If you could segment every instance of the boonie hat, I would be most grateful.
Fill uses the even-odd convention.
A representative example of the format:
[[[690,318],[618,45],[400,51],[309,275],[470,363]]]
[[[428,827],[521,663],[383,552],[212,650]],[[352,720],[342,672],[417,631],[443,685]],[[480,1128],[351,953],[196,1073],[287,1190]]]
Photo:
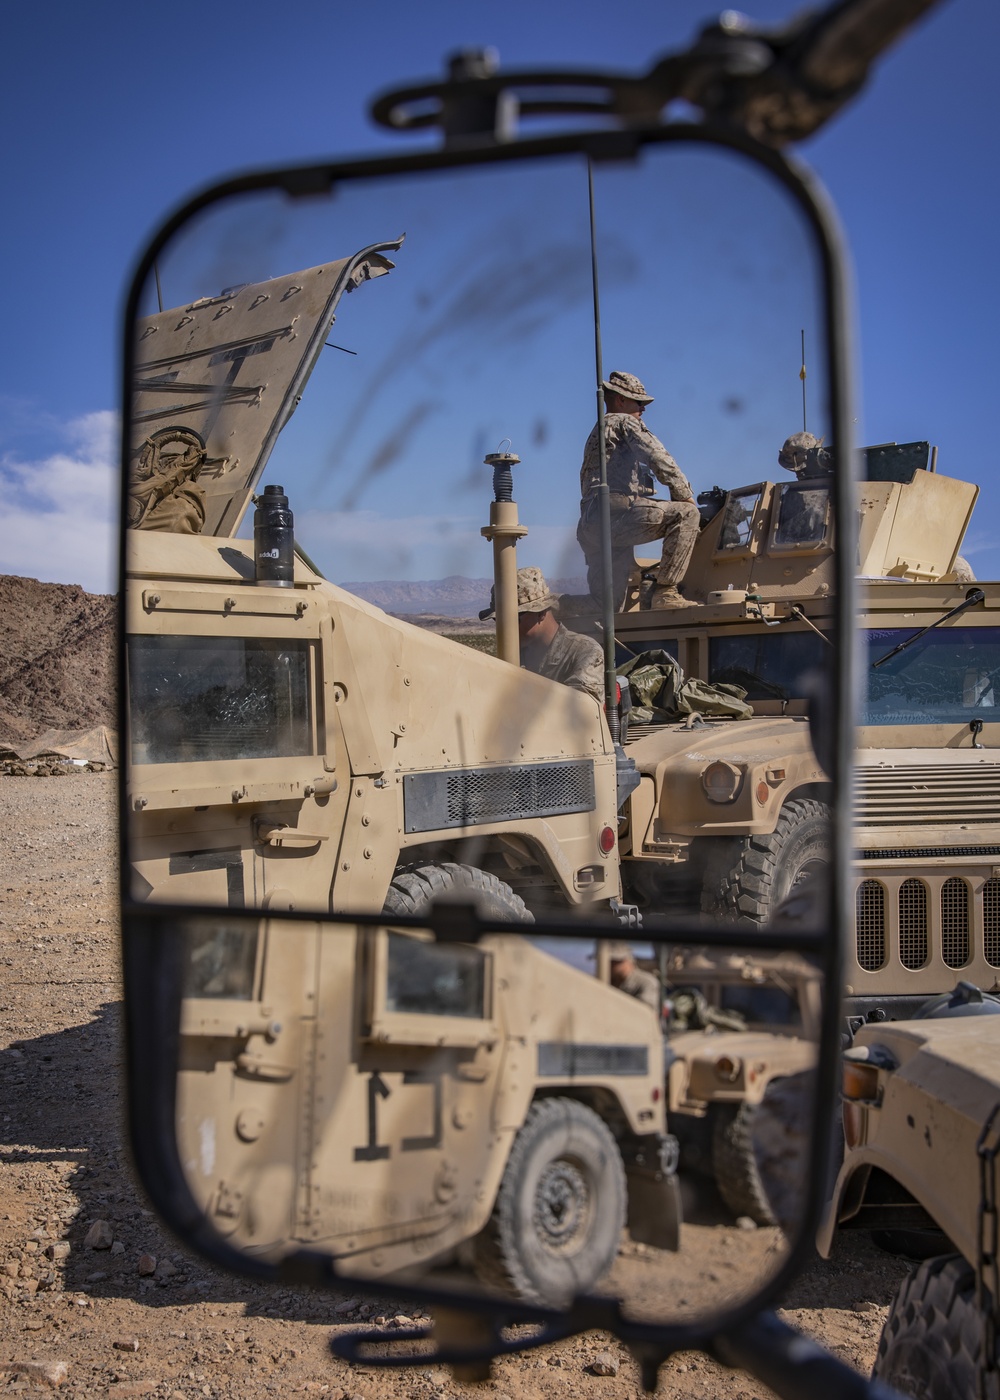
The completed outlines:
[[[644,385],[636,376],[629,373],[615,370],[610,373],[607,380],[602,382],[602,388],[607,392],[615,393],[643,404],[653,403],[653,397],[646,393]]]
[[[552,593],[540,569],[534,566],[529,566],[517,570],[517,590],[518,612],[540,612],[558,607],[558,597]],[[495,614],[495,588],[491,588],[490,601],[489,606],[479,612],[480,620],[486,620]]]

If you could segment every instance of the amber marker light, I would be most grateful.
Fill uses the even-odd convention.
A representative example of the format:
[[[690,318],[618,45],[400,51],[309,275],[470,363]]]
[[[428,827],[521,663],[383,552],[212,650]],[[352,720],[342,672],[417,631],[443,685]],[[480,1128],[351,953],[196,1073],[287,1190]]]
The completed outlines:
[[[869,1063],[845,1060],[843,1067],[843,1095],[846,1100],[875,1101],[878,1097],[878,1069],[876,1065]]]

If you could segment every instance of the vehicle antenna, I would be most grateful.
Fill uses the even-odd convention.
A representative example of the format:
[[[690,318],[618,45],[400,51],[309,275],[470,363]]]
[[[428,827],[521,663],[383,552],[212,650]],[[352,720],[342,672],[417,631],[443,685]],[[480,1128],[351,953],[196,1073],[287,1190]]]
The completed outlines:
[[[164,309],[158,264],[155,260],[153,266],[156,288],[158,304],[158,311],[162,313]]]
[[[801,331],[801,365],[799,376],[802,386],[803,426],[803,432],[807,431],[806,385],[807,373],[805,359],[804,328]]]
[[[352,355],[357,355],[358,352],[355,351],[331,342],[324,342],[325,347],[337,349],[345,353]]]
[[[613,742],[618,744],[620,733],[615,666],[613,581],[611,559],[611,523],[606,454],[601,329],[592,160],[587,161],[595,342],[597,421],[599,468],[598,498],[601,545],[601,583],[606,717]]]

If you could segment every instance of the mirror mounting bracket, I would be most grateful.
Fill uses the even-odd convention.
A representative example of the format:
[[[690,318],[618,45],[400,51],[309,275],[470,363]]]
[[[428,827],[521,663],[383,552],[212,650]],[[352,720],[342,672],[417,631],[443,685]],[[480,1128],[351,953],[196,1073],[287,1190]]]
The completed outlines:
[[[516,140],[519,117],[552,118],[583,115],[625,125],[658,125],[667,106],[676,102],[699,111],[703,120],[735,128],[763,144],[779,148],[812,135],[862,88],[874,59],[938,0],[837,0],[822,10],[808,11],[777,28],[765,29],[735,10],[725,10],[715,22],[704,27],[689,49],[662,56],[646,73],[629,74],[595,70],[529,70],[501,72],[496,49],[467,49],[449,56],[446,79],[388,90],[374,99],[369,111],[376,124],[401,133],[437,126],[447,149]]]

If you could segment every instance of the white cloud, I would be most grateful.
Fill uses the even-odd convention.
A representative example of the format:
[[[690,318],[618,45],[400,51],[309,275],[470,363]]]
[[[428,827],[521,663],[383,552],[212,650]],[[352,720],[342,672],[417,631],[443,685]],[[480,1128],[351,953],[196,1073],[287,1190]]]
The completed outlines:
[[[117,414],[106,410],[87,414],[66,424],[61,431],[67,448],[35,460],[23,460],[10,453],[0,454],[0,486],[4,499],[0,537],[0,572],[33,577],[45,582],[78,583],[91,592],[111,592],[116,588],[117,512]]]

